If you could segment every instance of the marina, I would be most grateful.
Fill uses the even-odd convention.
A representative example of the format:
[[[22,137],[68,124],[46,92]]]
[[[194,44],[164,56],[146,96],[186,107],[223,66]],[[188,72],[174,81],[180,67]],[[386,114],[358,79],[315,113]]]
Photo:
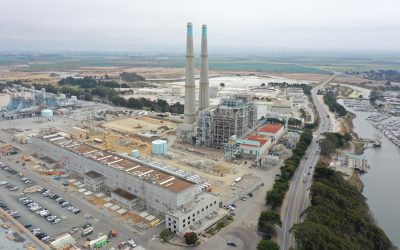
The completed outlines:
[[[343,99],[343,104],[344,102],[345,106],[352,108],[354,111],[363,112],[376,112],[376,109],[370,104],[368,100],[361,100],[347,99]]]
[[[359,111],[353,111],[357,116],[353,119],[354,131],[362,138],[373,138],[377,133],[381,135],[382,148],[378,147],[370,148],[365,149],[363,156],[365,160],[367,160],[370,167],[367,174],[360,175],[360,177],[364,185],[363,194],[367,199],[367,203],[371,210],[374,218],[377,222],[387,234],[394,244],[400,246],[400,239],[397,234],[400,230],[400,218],[398,211],[400,208],[400,194],[392,191],[400,189],[400,182],[397,180],[400,175],[400,168],[398,163],[400,160],[399,148],[386,136],[376,127],[378,123],[382,125],[382,131],[387,130],[386,135],[391,130],[395,130],[394,126],[391,129],[389,124],[395,125],[389,122],[393,119],[398,119],[387,114],[377,113],[371,113]],[[353,109],[345,104],[344,104],[347,110]],[[338,100],[343,104],[342,100]]]

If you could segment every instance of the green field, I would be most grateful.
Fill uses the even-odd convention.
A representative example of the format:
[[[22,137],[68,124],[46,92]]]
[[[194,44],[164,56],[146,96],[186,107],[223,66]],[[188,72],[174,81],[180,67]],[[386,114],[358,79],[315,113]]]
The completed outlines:
[[[396,57],[379,58],[367,57],[353,57],[313,55],[297,55],[293,56],[256,56],[252,57],[248,56],[239,57],[215,56],[209,58],[209,66],[211,70],[224,71],[253,71],[269,73],[273,72],[288,73],[318,73],[322,74],[334,71],[342,72],[349,71],[361,71],[385,69],[400,70],[400,59]],[[117,54],[107,53],[83,53],[79,54],[45,54],[31,55],[27,54],[19,55],[0,54],[0,65],[25,65],[29,67],[21,67],[17,70],[34,72],[41,71],[68,71],[83,67],[125,67],[129,68],[138,67],[184,67],[185,58],[183,54],[170,56],[161,55],[147,56],[133,56],[122,53]],[[196,67],[200,66],[199,57],[196,57]]]

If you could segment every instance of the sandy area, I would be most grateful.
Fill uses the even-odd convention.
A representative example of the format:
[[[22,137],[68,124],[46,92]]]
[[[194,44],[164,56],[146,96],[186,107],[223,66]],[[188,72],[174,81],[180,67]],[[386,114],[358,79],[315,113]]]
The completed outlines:
[[[294,80],[298,80],[311,81],[322,82],[332,76],[328,74],[321,74],[295,73],[273,73],[268,75],[278,76]]]
[[[161,132],[160,127],[162,126],[166,126],[172,130],[176,130],[176,124],[171,122],[160,120],[148,117],[144,117],[132,118],[128,118],[120,119],[109,122],[102,124],[103,127],[111,129],[122,132],[132,133],[136,134],[142,132],[153,130]]]

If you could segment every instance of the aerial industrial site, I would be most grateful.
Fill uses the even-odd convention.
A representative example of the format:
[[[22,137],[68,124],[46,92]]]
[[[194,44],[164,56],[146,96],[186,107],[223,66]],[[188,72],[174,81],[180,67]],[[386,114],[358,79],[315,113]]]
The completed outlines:
[[[377,4],[372,0],[358,1],[335,0],[334,4],[318,0],[292,1],[191,1],[100,1],[25,1],[22,9],[20,1],[5,0],[0,20],[0,249],[61,250],[95,249],[152,250],[222,250],[239,249],[243,250],[398,249],[400,224],[398,195],[394,192],[399,184],[400,110],[400,68],[397,3]]]
[[[202,25],[200,83],[196,85],[193,43],[193,26],[188,22],[187,27],[185,84],[161,83],[159,90],[171,88],[171,92],[148,92],[165,100],[182,99],[184,103],[184,114],[128,109],[104,103],[95,103],[82,100],[76,96],[48,93],[44,87],[38,91],[24,86],[10,85],[3,91],[9,98],[4,104],[2,111],[3,166],[12,164],[21,177],[25,176],[32,182],[20,190],[31,198],[30,192],[50,192],[62,198],[68,210],[80,212],[62,216],[56,225],[72,227],[68,230],[45,230],[50,238],[44,242],[50,247],[58,247],[66,242],[77,247],[98,244],[103,240],[102,234],[113,237],[110,232],[126,233],[125,227],[146,239],[148,231],[155,231],[166,228],[174,235],[178,244],[187,232],[194,232],[206,241],[216,233],[215,228],[218,223],[229,221],[237,213],[235,203],[244,202],[257,194],[262,195],[265,189],[272,186],[274,177],[282,161],[289,156],[300,136],[296,129],[314,122],[312,107],[298,82],[288,84],[284,88],[266,85],[254,86],[243,93],[240,86],[231,86],[228,90],[217,86],[210,87],[208,60],[207,25]],[[99,234],[99,240],[92,242],[73,230],[86,221],[91,224],[95,235]],[[116,228],[81,207],[79,203],[105,216],[122,223]],[[123,96],[140,95],[140,89],[121,88],[115,88]],[[288,120],[296,116],[298,122],[296,126]],[[139,238],[135,240],[137,247],[143,240]],[[117,248],[122,242],[112,242]],[[71,199],[79,199],[76,205]],[[122,245],[132,246],[128,241]]]

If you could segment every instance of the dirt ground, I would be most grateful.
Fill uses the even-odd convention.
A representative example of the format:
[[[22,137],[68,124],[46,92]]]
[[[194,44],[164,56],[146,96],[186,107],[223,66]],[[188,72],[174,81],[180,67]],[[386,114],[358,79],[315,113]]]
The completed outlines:
[[[159,127],[165,126],[170,129],[167,131],[175,130],[177,126],[176,124],[168,121],[160,120],[146,116],[142,116],[144,117],[139,117],[125,118],[112,121],[108,122],[102,124],[103,127],[126,133],[132,133],[136,134],[141,132],[145,132],[151,130],[157,131],[158,136],[164,130]]]

